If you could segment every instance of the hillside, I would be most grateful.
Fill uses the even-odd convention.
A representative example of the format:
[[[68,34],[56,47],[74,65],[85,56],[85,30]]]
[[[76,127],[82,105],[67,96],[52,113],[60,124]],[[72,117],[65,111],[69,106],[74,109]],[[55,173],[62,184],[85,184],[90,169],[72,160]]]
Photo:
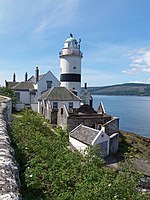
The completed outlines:
[[[88,87],[88,91],[93,95],[128,95],[145,96],[150,96],[150,84],[133,83],[124,83],[126,84],[121,84],[108,86],[98,87]]]
[[[106,166],[104,161],[101,157],[97,157],[98,149],[91,147],[83,157],[79,152],[70,150],[68,140],[68,134],[59,127],[55,128],[49,124],[49,121],[45,119],[40,115],[29,110],[25,110],[17,117],[12,121],[11,134],[12,144],[15,151],[15,157],[20,166],[21,191],[22,193],[23,199],[30,200],[47,200],[51,199],[60,200],[90,200],[100,199],[105,200],[120,199],[141,200],[139,199],[149,200],[149,194],[137,192],[137,186],[139,185],[140,175],[127,165],[122,165],[121,170],[115,170]],[[128,144],[123,142],[127,140],[125,135],[120,142],[121,143],[119,156],[123,157],[124,153],[128,150]],[[128,153],[129,157],[132,154]]]

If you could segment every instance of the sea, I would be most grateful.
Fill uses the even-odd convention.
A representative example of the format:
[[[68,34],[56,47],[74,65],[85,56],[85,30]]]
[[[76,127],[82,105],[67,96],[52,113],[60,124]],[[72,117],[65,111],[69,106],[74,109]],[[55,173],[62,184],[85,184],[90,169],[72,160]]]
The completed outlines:
[[[113,96],[97,95],[93,95],[93,106],[96,111],[98,107],[101,100],[103,104],[106,112],[106,113],[120,118],[120,129],[126,131],[132,132],[148,138],[150,138],[150,97],[140,96]]]

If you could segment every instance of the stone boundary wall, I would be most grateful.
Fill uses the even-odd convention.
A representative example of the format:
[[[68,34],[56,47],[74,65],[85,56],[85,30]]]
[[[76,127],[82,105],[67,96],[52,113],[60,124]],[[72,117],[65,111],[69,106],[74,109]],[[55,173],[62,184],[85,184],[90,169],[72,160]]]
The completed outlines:
[[[10,145],[11,141],[10,140],[9,134],[8,136],[7,126],[11,120],[11,112],[12,104],[11,99],[3,96],[0,96],[0,200],[20,200],[22,199],[19,191],[20,182],[19,179],[19,172],[18,165],[14,159],[14,151]]]

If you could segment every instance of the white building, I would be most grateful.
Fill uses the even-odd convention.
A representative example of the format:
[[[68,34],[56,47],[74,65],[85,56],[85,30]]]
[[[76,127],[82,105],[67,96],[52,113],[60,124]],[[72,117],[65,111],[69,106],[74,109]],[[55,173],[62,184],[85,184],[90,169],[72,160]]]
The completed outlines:
[[[51,123],[53,123],[57,124],[57,118],[58,110],[63,106],[61,105],[65,105],[66,109],[75,109],[80,107],[80,105],[81,99],[73,93],[68,89],[64,87],[53,87],[46,92],[41,95],[38,99],[38,113],[42,114],[48,119],[50,119]]]
[[[49,71],[46,73],[41,75],[40,76],[38,67],[36,67],[35,74],[35,75],[28,79],[27,76],[27,72],[25,75],[25,81],[20,82],[16,82],[16,77],[14,73],[13,78],[13,82],[9,82],[5,81],[6,83],[6,87],[10,88],[14,90],[17,98],[17,101],[15,105],[15,109],[18,111],[20,111],[22,109],[27,107],[30,108],[35,111],[38,111],[38,97],[42,95],[41,94],[45,92],[49,89],[56,86],[56,87],[61,85],[57,78],[53,75],[51,71]]]
[[[72,91],[80,97],[81,93],[81,60],[83,56],[82,52],[80,50],[80,44],[81,40],[77,41],[73,36],[74,35],[70,34],[70,37],[65,40],[63,49],[62,50],[59,54],[60,60],[60,76],[61,86],[65,87]]]
[[[104,126],[103,128],[102,126],[101,130],[94,129],[81,124],[78,126],[69,133],[69,141],[76,149],[82,153],[85,153],[87,148],[91,145],[94,146],[99,146],[102,154],[102,156],[106,157],[105,156],[109,155],[109,146],[110,146],[109,142],[110,140],[108,135],[106,134]]]

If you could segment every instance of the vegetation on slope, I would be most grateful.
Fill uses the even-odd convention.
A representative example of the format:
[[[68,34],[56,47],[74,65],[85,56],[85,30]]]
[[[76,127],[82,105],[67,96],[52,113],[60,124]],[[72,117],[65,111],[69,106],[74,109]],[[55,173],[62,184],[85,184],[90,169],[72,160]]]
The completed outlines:
[[[0,95],[8,97],[10,97],[14,103],[16,101],[16,97],[13,90],[2,86],[0,86]]]
[[[129,95],[146,96],[150,96],[150,84],[131,83],[126,83],[124,84],[116,85],[100,87],[90,87],[88,88],[89,92],[91,92],[92,95]]]
[[[96,149],[89,148],[89,153],[84,157],[76,151],[72,152],[69,147],[67,134],[59,128],[54,130],[43,117],[29,110],[22,112],[22,117],[17,118],[13,123],[12,127],[13,143],[16,154],[16,158],[20,165],[21,170],[20,174],[22,186],[22,193],[25,200],[73,200],[118,200],[122,199],[127,200],[139,200],[143,199],[148,200],[148,197],[136,191],[136,187],[140,177],[132,171],[126,168],[123,169],[120,173],[106,168],[102,159],[95,155]]]

